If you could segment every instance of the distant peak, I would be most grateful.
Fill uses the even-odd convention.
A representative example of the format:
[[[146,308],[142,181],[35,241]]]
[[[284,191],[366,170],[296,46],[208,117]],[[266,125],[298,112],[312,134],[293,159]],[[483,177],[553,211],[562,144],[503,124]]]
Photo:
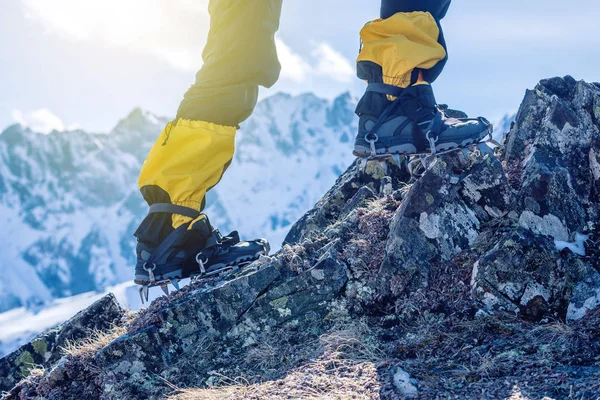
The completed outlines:
[[[29,129],[29,128],[18,123],[13,123],[15,124],[10,125],[3,130],[1,134],[4,135],[2,134],[13,132],[21,132]]]
[[[125,119],[125,120],[134,121],[151,121],[151,122],[155,121],[159,118],[152,113],[139,107],[136,107],[131,111]]]
[[[266,101],[270,101],[282,99],[287,100],[291,98],[292,96],[291,94],[283,92],[278,92],[270,96],[265,99]]]
[[[343,100],[345,99],[350,100],[356,98],[348,91],[342,93],[336,97],[336,101],[338,99]]]
[[[167,118],[159,117],[152,113],[139,107],[135,107],[124,119],[121,119],[112,131],[114,132],[133,131],[138,131],[150,127],[155,127],[158,125],[164,125],[168,120]]]

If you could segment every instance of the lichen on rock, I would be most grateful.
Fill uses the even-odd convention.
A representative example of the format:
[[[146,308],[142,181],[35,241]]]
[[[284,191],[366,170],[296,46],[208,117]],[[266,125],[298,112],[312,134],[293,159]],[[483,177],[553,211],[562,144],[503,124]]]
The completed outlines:
[[[122,327],[126,333],[90,355],[58,359],[48,356],[53,343],[36,340],[9,362],[11,371],[25,372],[31,357],[45,357],[54,368],[17,385],[6,399],[34,397],[63,398],[161,398],[176,386],[213,390],[208,386],[229,382],[218,393],[244,393],[236,388],[272,387],[264,382],[277,382],[283,392],[288,378],[317,360],[324,360],[325,370],[340,376],[368,363],[369,381],[381,384],[363,398],[395,398],[416,395],[426,398],[508,398],[515,385],[536,385],[534,394],[586,398],[598,392],[600,337],[600,201],[600,87],[567,77],[544,80],[527,92],[515,122],[495,154],[472,154],[466,164],[454,153],[439,156],[418,179],[412,179],[404,167],[386,161],[355,162],[315,206],[292,227],[281,250],[226,278],[200,281],[155,302]],[[572,242],[578,234],[585,235],[584,254],[574,254],[567,246],[559,250],[555,241]]]

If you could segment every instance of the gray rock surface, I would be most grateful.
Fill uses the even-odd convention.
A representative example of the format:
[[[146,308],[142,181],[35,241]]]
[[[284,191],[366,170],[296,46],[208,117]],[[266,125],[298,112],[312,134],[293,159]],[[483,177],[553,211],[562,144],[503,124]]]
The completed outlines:
[[[86,309],[80,312],[63,324],[39,335],[30,342],[12,353],[0,359],[0,392],[9,390],[13,387],[22,379],[27,377],[32,368],[49,368],[57,362],[63,355],[62,348],[66,346],[68,342],[75,342],[80,339],[87,338],[93,331],[109,331],[114,325],[120,324],[125,312],[118,303],[113,295],[109,294],[96,302]]]
[[[127,326],[127,333],[93,354],[64,360],[43,376],[20,384],[8,395],[9,399],[36,397],[70,399],[87,398],[160,398],[170,390],[165,380],[174,385],[211,385],[218,374],[259,374],[235,365],[271,352],[276,359],[281,340],[309,344],[341,320],[348,324],[361,317],[388,326],[399,325],[381,336],[395,337],[405,345],[391,348],[399,354],[429,352],[447,337],[442,333],[421,343],[418,334],[411,339],[402,332],[411,326],[400,322],[415,315],[426,326],[425,333],[463,317],[464,324],[446,329],[466,329],[465,340],[456,358],[475,352],[466,362],[484,359],[494,351],[489,339],[506,348],[505,328],[468,330],[496,316],[518,314],[520,323],[573,323],[598,316],[600,300],[600,158],[600,87],[567,77],[545,80],[527,94],[513,126],[496,155],[472,154],[466,164],[455,153],[438,157],[418,180],[412,180],[405,170],[389,162],[356,163],[345,172],[319,203],[293,226],[286,239],[287,245],[276,255],[262,259],[224,281],[215,280],[196,283],[154,303]],[[387,387],[399,396],[405,386],[413,393],[416,388],[408,374],[393,370],[387,374]],[[575,354],[596,354],[595,328],[587,329],[573,344]],[[480,367],[499,374],[503,367],[517,366],[518,353],[504,352],[495,364]],[[418,391],[431,390],[421,374]],[[469,368],[452,363],[452,375]],[[280,359],[275,369],[286,366],[290,359]],[[578,348],[581,337],[591,341]],[[567,356],[565,363],[577,363]],[[555,328],[561,334],[569,329]]]
[[[586,311],[598,306],[598,283],[594,267],[599,256],[591,248],[585,257],[574,257],[558,252],[557,245],[575,242],[584,233],[589,240],[596,233],[600,214],[600,200],[597,147],[600,139],[600,91],[597,85],[576,81],[568,76],[564,78],[554,78],[541,81],[534,90],[528,90],[513,127],[507,135],[503,158],[507,177],[513,188],[512,211],[508,219],[521,228],[496,237],[496,244],[475,265],[472,281],[473,297],[488,309],[511,309],[537,321],[549,313],[564,319],[582,318]]]
[[[391,284],[390,293],[398,295],[427,285],[431,263],[448,261],[461,252],[470,248],[476,241],[481,224],[475,213],[462,199],[459,193],[461,177],[452,171],[449,156],[437,160],[413,186],[402,203],[391,222],[390,233],[386,247],[386,256],[381,269],[381,285]]]
[[[484,304],[487,309],[500,309],[521,314],[525,318],[538,321],[545,317],[565,320],[568,299],[565,295],[568,291],[569,277],[567,272],[572,266],[564,259],[560,257],[552,239],[536,235],[529,230],[518,229],[500,236],[496,245],[475,263],[472,276],[472,287],[474,299]]]
[[[523,104],[516,118],[515,125],[508,135],[504,160],[510,180],[517,192],[516,199],[520,225],[539,234],[551,236],[557,240],[568,241],[574,239],[575,232],[584,232],[593,228],[592,224],[599,219],[600,183],[598,149],[600,138],[600,90],[596,85],[576,81],[570,77],[542,80],[533,91],[527,91]]]
[[[288,324],[300,324],[309,319],[322,319],[328,312],[327,303],[338,296],[347,280],[346,267],[325,250],[321,257],[309,269],[293,272],[282,266],[279,259],[268,260],[243,276],[216,287],[192,289],[184,295],[170,301],[155,311],[153,323],[118,339],[95,355],[94,364],[105,372],[101,388],[106,398],[155,398],[165,389],[158,374],[165,376],[176,373],[174,365],[180,355],[197,348],[197,344],[209,341],[235,342],[241,349],[255,344],[255,338],[261,331],[273,329]],[[56,380],[47,384],[57,385]],[[211,360],[199,361],[210,364]]]

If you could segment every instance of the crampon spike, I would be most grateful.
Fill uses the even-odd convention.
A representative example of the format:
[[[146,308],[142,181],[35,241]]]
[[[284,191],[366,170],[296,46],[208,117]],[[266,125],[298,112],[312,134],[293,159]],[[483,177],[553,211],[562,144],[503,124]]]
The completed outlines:
[[[364,174],[366,171],[369,158],[367,157],[360,157],[357,164],[358,170],[359,172]]]
[[[146,285],[142,285],[139,290],[140,297],[141,299],[141,303],[143,304],[146,302],[148,302],[149,296],[149,287]]]
[[[176,290],[179,291],[180,289],[179,280],[177,279],[173,279],[172,278],[171,283]]]
[[[169,296],[169,292],[168,283],[165,283],[160,285],[161,289],[165,294],[167,296]]]
[[[464,167],[465,167],[468,165],[469,161],[469,156],[468,151],[466,148],[462,148],[461,151],[456,152],[459,163]]]
[[[429,156],[420,156],[419,159],[424,170],[427,170],[429,163]]]

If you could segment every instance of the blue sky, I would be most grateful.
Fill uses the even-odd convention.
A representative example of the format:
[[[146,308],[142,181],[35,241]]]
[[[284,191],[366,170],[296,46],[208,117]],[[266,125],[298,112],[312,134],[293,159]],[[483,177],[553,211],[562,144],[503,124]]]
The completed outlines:
[[[207,0],[2,0],[0,8],[0,128],[15,122],[26,123],[39,130],[79,127],[94,131],[107,131],[133,108],[139,106],[161,115],[173,116],[184,92],[193,81],[208,28]],[[592,0],[580,0],[570,3],[554,0],[503,1],[455,0],[443,24],[449,47],[450,60],[443,74],[434,86],[438,101],[466,111],[471,115],[483,115],[493,119],[517,108],[527,87],[531,89],[540,78],[569,74],[578,79],[600,81],[600,38],[597,19],[600,14],[600,3]],[[378,16],[379,0],[285,0],[278,43],[283,69],[282,78],[272,90],[262,92],[262,97],[277,91],[296,93],[312,91],[321,96],[332,97],[345,91],[361,94],[365,84],[354,77],[354,63],[359,45],[358,32],[365,22]]]

